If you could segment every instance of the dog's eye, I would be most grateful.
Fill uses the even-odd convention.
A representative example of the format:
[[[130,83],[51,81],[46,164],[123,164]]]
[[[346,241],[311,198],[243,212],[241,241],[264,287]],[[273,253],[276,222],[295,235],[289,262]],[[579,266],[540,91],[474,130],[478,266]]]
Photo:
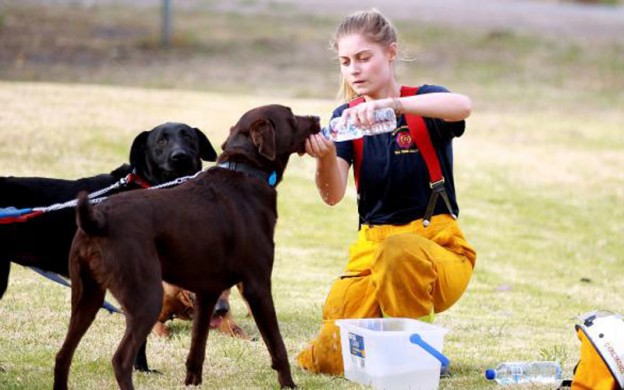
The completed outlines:
[[[161,138],[157,141],[157,145],[161,147],[164,147],[167,143],[167,139],[165,138]]]

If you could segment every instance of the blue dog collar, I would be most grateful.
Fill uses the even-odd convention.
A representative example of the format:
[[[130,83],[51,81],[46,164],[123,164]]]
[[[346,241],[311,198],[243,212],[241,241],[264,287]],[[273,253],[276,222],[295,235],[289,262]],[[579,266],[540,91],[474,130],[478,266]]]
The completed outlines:
[[[269,185],[273,187],[276,185],[277,181],[277,175],[276,171],[273,171],[269,176],[267,181]]]
[[[272,173],[267,173],[261,170],[243,163],[229,162],[218,163],[218,167],[219,167],[249,174],[258,178],[265,182],[272,187],[275,187],[278,178],[276,170],[271,172]]]

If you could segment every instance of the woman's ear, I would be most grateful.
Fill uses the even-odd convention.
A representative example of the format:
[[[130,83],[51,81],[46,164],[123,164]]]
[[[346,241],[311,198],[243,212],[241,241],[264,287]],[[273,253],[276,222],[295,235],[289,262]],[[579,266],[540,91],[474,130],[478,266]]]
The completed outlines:
[[[387,52],[387,56],[390,61],[392,61],[396,60],[397,55],[398,51],[398,46],[396,42],[392,42],[388,47]]]

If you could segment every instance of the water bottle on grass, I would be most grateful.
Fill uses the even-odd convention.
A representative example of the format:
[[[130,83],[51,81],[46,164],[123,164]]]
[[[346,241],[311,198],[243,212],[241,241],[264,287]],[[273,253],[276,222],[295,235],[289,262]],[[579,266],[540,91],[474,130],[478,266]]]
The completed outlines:
[[[562,379],[562,371],[559,363],[555,361],[535,361],[533,362],[505,362],[501,363],[494,369],[489,369],[485,371],[485,377],[489,380],[493,380],[502,385],[535,383],[533,384],[560,384]]]
[[[355,126],[350,118],[345,124],[341,117],[333,118],[330,122],[329,126],[321,129],[321,132],[326,138],[336,142],[356,139],[365,136],[383,133],[390,132],[396,129],[397,123],[396,115],[393,109],[388,107],[376,110],[374,114],[375,118],[375,122],[372,126],[367,128]]]

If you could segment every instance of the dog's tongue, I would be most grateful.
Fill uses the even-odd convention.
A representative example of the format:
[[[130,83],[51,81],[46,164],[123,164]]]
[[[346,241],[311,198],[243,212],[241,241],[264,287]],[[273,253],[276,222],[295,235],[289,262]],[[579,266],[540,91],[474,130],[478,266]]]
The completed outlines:
[[[210,322],[210,328],[214,329],[219,328],[220,324],[222,323],[223,319],[221,316],[212,316]]]

